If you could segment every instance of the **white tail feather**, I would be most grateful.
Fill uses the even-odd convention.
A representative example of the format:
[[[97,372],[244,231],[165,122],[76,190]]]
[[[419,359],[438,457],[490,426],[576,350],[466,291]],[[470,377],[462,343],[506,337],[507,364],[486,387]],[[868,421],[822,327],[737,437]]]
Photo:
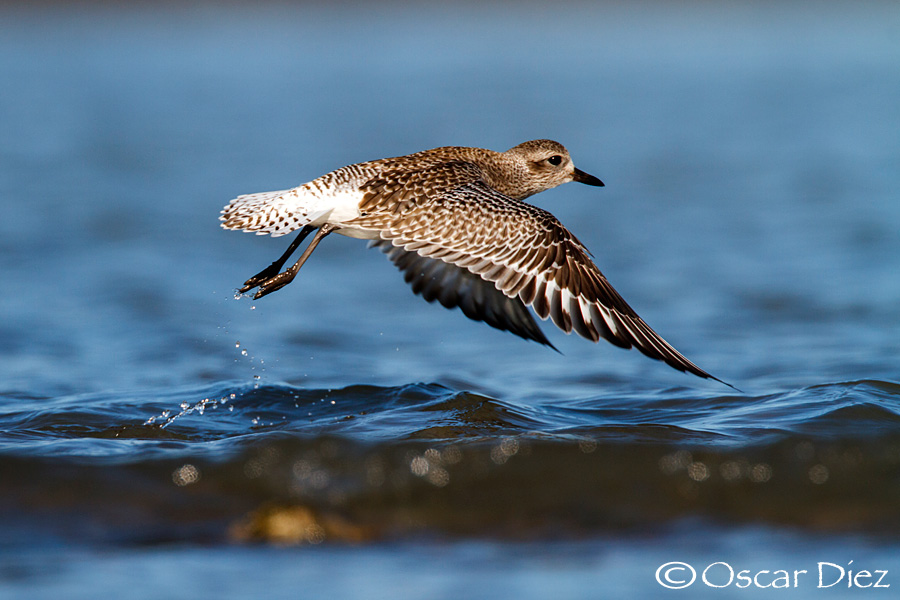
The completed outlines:
[[[327,214],[330,210],[323,210],[316,204],[318,199],[306,193],[302,187],[292,189],[243,195],[232,200],[221,212],[222,228],[252,232],[261,235],[269,234],[275,237],[287,234],[309,224]]]

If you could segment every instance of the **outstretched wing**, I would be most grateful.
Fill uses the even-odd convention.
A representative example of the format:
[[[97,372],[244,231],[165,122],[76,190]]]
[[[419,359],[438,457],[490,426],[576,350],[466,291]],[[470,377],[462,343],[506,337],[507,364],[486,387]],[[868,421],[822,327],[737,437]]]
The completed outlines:
[[[491,284],[504,295],[532,308],[542,320],[550,319],[566,333],[574,332],[595,342],[602,338],[622,348],[636,347],[647,356],[663,361],[675,369],[720,381],[691,362],[649,327],[614,289],[593,262],[583,244],[550,213],[497,192],[469,172],[467,181],[448,191],[446,187],[436,191],[421,187],[429,173],[410,174],[404,184],[385,189],[377,181],[363,188],[362,215],[353,222],[355,226],[378,231],[381,239],[406,252],[463,269]],[[458,277],[437,277],[429,283],[433,288],[429,293],[438,298],[443,294],[459,298],[451,303],[461,306],[470,293],[464,286],[469,281]],[[487,311],[483,302],[479,314]]]
[[[410,284],[414,293],[420,295],[428,302],[437,301],[446,308],[460,308],[465,315],[471,319],[484,322],[498,329],[511,332],[521,337],[555,348],[545,336],[524,304],[516,297],[510,297],[499,291],[492,282],[483,279],[467,270],[437,259],[432,259],[393,245],[388,240],[375,240],[370,245],[381,249],[404,274],[405,281]]]

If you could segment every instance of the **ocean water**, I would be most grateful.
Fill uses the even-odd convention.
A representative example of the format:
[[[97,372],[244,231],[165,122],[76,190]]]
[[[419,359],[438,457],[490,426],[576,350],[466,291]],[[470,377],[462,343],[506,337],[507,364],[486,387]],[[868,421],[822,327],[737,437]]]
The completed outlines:
[[[888,596],[900,586],[900,15],[896,3],[765,4],[553,3],[287,5],[0,5],[0,271],[6,284],[0,310],[0,598],[488,597],[651,598],[690,580],[689,597],[744,598],[784,593],[795,598]],[[329,236],[290,286],[260,300],[235,299],[235,288],[280,255],[289,241],[220,230],[218,210],[237,194],[291,187],[346,164],[449,144],[502,149],[543,136],[565,143],[580,168],[605,180],[605,189],[569,184],[531,199],[556,215],[591,249],[601,270],[649,324],[698,365],[741,390],[683,374],[638,354],[544,329],[559,354],[415,298],[385,257],[358,240]]]

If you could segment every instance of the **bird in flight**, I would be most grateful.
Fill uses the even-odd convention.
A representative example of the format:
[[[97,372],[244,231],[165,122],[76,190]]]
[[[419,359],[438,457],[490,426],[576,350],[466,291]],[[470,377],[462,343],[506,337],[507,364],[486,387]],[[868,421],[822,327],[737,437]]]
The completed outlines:
[[[340,168],[293,189],[243,195],[232,200],[221,212],[222,228],[279,236],[300,231],[281,257],[245,282],[239,293],[257,289],[253,298],[260,298],[289,284],[320,242],[332,232],[367,240],[386,254],[403,273],[407,283],[426,300],[461,310],[467,317],[553,348],[526,307],[530,307],[543,320],[549,319],[562,330],[596,342],[602,338],[621,348],[631,347],[678,370],[725,383],[693,364],[645,323],[610,284],[592,260],[588,249],[551,213],[524,202],[529,196],[571,181],[603,187],[601,180],[576,168],[564,146],[552,140],[532,140],[502,152],[466,147],[441,147],[404,156],[364,162]],[[282,267],[310,233],[316,233],[297,261],[282,272]]]

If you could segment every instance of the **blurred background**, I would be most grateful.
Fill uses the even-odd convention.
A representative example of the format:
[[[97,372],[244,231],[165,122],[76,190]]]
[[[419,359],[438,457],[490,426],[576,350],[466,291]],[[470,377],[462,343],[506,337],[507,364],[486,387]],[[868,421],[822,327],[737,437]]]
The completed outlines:
[[[657,566],[679,559],[700,567],[720,559],[748,569],[811,569],[794,597],[814,597],[816,560],[890,570],[899,586],[900,390],[897,381],[900,309],[900,6],[895,2],[540,2],[295,3],[9,2],[0,3],[0,267],[7,289],[0,297],[0,477],[0,597],[171,597],[328,594],[333,597],[567,596],[654,597]],[[238,194],[293,187],[346,164],[451,144],[503,150],[536,137],[566,144],[578,167],[604,180],[606,188],[566,185],[529,200],[551,211],[591,249],[602,272],[652,327],[703,368],[746,393],[687,376],[640,355],[544,329],[561,355],[420,301],[385,257],[356,240],[330,236],[291,286],[259,301],[234,298],[234,288],[280,255],[289,241],[220,230],[218,211]],[[692,594],[749,595],[754,591],[695,585]]]

